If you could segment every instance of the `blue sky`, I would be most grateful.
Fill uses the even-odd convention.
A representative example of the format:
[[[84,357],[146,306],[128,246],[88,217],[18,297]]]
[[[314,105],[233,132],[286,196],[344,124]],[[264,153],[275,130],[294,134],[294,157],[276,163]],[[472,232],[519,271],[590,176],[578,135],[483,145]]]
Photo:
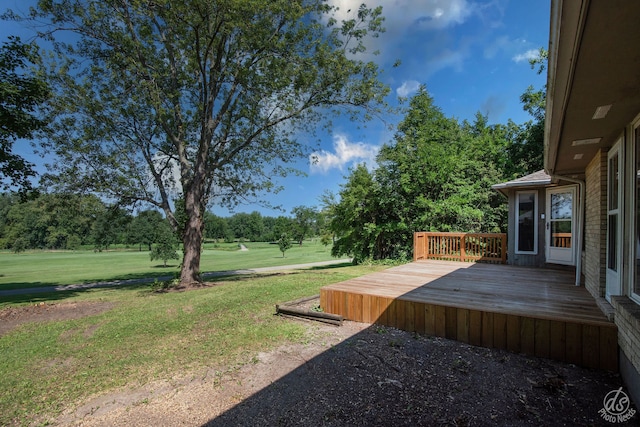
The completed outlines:
[[[366,2],[370,7],[382,5],[387,31],[378,39],[370,40],[372,50],[379,49],[381,54],[374,58],[384,70],[383,81],[391,87],[390,103],[395,104],[398,96],[411,96],[422,83],[446,115],[472,121],[477,111],[488,115],[490,123],[506,123],[508,119],[521,123],[531,119],[522,109],[519,98],[529,85],[539,88],[544,85],[546,76],[537,74],[530,66],[528,60],[542,47],[548,47],[550,5],[548,0],[504,0],[484,1],[462,0],[377,0]],[[364,128],[345,121],[337,121],[332,133],[323,139],[318,164],[301,163],[300,167],[308,173],[308,177],[287,179],[285,191],[273,197],[274,203],[280,203],[289,211],[294,205],[319,206],[318,198],[326,189],[337,194],[350,167],[362,162],[371,164],[380,145],[393,141],[393,131],[386,130],[384,124],[375,119]],[[343,11],[356,10],[362,0],[331,0]],[[385,117],[389,124],[398,123],[403,117]],[[391,67],[397,58],[402,64],[396,68]],[[256,207],[244,206],[241,211],[251,211]]]
[[[509,119],[521,124],[529,118],[520,105],[519,97],[530,84],[537,88],[543,86],[546,78],[531,69],[528,60],[541,47],[547,47],[549,31],[549,0],[368,0],[368,7],[383,6],[386,32],[376,39],[368,40],[370,50],[380,50],[380,55],[372,57],[384,71],[381,79],[392,88],[388,103],[396,105],[398,96],[411,96],[423,83],[445,115],[472,121],[477,111],[488,115],[490,123],[505,123]],[[331,131],[320,135],[320,148],[313,154],[319,161],[314,164],[305,158],[296,165],[307,177],[290,177],[280,182],[286,187],[281,193],[264,196],[274,205],[282,205],[284,212],[263,208],[256,204],[240,205],[235,212],[257,211],[269,216],[288,214],[294,206],[320,206],[319,197],[326,191],[338,192],[350,167],[363,162],[372,165],[379,146],[393,140],[393,131],[386,127],[398,123],[403,117],[387,116],[384,120],[376,119],[364,125],[337,119]],[[348,10],[355,11],[363,0],[328,0],[340,8],[338,19],[345,17]],[[13,33],[27,34],[13,23],[0,22],[0,40]],[[26,9],[24,0],[0,0],[0,8]],[[25,143],[18,149],[33,161],[40,161],[30,155]],[[212,212],[224,216],[229,215],[228,210],[213,206]],[[316,138],[309,137],[309,144],[316,144]],[[392,67],[397,59],[402,63],[399,67]]]

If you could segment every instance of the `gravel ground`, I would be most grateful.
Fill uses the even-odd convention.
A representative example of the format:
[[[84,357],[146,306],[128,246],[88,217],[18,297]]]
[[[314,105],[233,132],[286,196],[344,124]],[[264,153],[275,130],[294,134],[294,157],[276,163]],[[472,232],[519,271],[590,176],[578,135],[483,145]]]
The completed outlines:
[[[607,422],[600,415],[606,394],[623,386],[618,374],[581,368],[568,364],[491,349],[476,347],[440,338],[424,337],[391,328],[347,321],[340,327],[292,318],[282,319],[306,325],[307,335],[305,342],[283,345],[234,366],[219,366],[148,384],[141,388],[119,390],[80,402],[70,402],[67,410],[50,424],[57,425],[92,426],[349,426],[493,426],[608,426],[625,424]],[[5,310],[0,314],[0,320],[14,325],[23,321],[54,320],[74,316],[94,314],[110,307],[90,304],[57,304]],[[626,424],[638,425],[638,414]]]
[[[148,426],[204,425],[209,426],[426,426],[439,425],[462,426],[612,426],[599,415],[606,394],[622,387],[620,376],[611,373],[585,369],[558,362],[472,346],[440,338],[421,337],[391,328],[348,322],[339,327],[308,322],[308,343],[282,346],[270,352],[258,355],[252,364],[205,372],[200,375],[151,385],[141,390],[130,390],[101,397],[67,413],[57,421],[60,425],[109,426],[115,425]],[[638,422],[636,415],[630,423]]]

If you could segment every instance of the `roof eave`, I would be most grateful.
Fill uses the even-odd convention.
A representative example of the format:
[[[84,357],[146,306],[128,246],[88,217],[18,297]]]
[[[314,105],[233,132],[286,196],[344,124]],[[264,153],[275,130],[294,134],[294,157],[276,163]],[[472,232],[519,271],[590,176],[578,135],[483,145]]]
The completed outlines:
[[[562,7],[562,0],[551,0],[549,44],[548,51],[547,77],[544,137],[544,169],[547,174],[553,175],[556,161],[559,142],[558,138],[551,138],[551,131],[553,119],[553,108],[557,66],[558,62],[558,43],[560,31],[560,19]]]

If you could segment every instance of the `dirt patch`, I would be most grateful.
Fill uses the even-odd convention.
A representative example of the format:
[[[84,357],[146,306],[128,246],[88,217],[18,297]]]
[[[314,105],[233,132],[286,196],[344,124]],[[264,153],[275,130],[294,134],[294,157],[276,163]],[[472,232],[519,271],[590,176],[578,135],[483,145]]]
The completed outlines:
[[[32,322],[58,321],[63,320],[77,319],[102,313],[113,308],[116,304],[109,302],[72,302],[70,303],[39,303],[34,305],[14,307],[10,307],[0,310],[0,335],[4,335],[23,323]]]
[[[96,426],[127,425],[149,426],[200,425],[214,426],[311,425],[334,426],[439,425],[467,426],[504,425],[518,426],[541,425],[610,425],[597,414],[607,393],[623,386],[618,374],[581,368],[568,364],[463,344],[445,339],[419,336],[395,329],[347,321],[339,327],[298,319],[282,319],[306,325],[307,333],[305,342],[284,345],[232,366],[211,368],[185,377],[156,382],[135,390],[124,390],[99,396],[71,407],[54,424],[63,425]],[[630,422],[638,422],[638,414]]]
[[[184,284],[179,284],[175,285],[170,281],[162,282],[158,285],[151,285],[152,292],[161,293],[184,292],[194,290],[198,290],[221,285],[221,283],[207,282],[195,282]]]

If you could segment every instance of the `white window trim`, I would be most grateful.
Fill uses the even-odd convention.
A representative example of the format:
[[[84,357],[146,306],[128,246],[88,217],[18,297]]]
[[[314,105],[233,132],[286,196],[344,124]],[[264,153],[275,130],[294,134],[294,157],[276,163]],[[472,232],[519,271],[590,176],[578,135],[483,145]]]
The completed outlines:
[[[538,190],[528,190],[526,191],[516,191],[515,196],[515,212],[514,216],[515,220],[514,226],[515,230],[515,254],[532,255],[538,255],[538,235],[539,231],[538,226],[538,211],[539,207],[538,196]],[[519,210],[519,194],[534,194],[534,213],[533,217],[534,229],[534,251],[522,251],[518,250],[519,244],[519,220],[518,216]]]
[[[626,284],[623,280],[623,293],[627,294],[629,298],[640,305],[640,294],[635,292],[635,286],[637,263],[636,258],[640,256],[637,240],[635,237],[638,233],[636,221],[636,207],[640,202],[636,194],[636,179],[635,174],[637,173],[636,156],[640,154],[636,152],[636,129],[640,128],[640,113],[631,123],[627,128],[627,138],[625,138],[625,143],[629,159],[629,174],[625,174],[631,181],[626,187],[629,189],[624,193],[629,203],[621,209],[626,210],[629,221],[622,224],[629,224],[629,236],[634,236],[633,241],[628,248],[629,265]]]

